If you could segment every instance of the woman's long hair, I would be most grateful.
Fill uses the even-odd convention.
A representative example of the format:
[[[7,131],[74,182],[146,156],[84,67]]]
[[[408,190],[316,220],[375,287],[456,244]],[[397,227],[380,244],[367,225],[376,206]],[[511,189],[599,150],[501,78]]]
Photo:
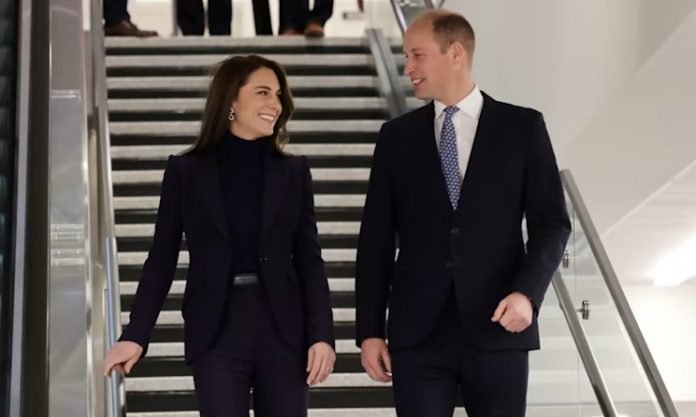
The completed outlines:
[[[283,154],[283,148],[289,140],[286,128],[287,123],[294,111],[293,101],[288,85],[285,73],[281,66],[277,63],[257,55],[231,57],[216,65],[213,77],[209,87],[199,136],[191,147],[185,154],[196,154],[203,153],[219,143],[224,134],[229,128],[229,116],[230,106],[237,98],[240,90],[248,81],[250,74],[261,68],[267,68],[272,70],[278,79],[281,90],[280,100],[282,105],[282,110],[275,124],[273,134],[273,143],[276,151]]]

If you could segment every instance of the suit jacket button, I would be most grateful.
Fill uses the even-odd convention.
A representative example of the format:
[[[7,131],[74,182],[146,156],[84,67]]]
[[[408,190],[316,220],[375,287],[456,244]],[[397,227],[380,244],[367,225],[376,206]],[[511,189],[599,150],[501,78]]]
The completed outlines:
[[[454,235],[458,235],[459,233],[459,228],[457,227],[452,227],[451,230],[451,234]]]
[[[267,262],[268,260],[268,258],[266,257],[261,257],[258,259],[262,262]]]
[[[448,269],[452,269],[454,267],[454,263],[450,261],[446,262],[446,268]]]

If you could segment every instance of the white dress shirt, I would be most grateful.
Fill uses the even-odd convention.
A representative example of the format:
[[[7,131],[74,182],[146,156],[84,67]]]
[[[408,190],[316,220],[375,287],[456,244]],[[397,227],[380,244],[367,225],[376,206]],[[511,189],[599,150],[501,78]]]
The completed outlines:
[[[463,99],[456,105],[460,110],[453,115],[452,118],[457,140],[457,144],[458,162],[462,179],[465,175],[478,125],[480,115],[483,104],[483,97],[477,85],[474,89]],[[436,143],[439,151],[440,147],[440,138],[445,116],[444,111],[447,106],[443,103],[436,100],[434,101],[435,117],[434,124]]]

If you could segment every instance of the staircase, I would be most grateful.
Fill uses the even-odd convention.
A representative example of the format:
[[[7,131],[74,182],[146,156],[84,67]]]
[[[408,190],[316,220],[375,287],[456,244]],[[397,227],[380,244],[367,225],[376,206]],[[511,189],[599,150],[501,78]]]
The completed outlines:
[[[127,325],[128,313],[152,238],[162,176],[168,155],[183,152],[197,135],[211,65],[232,54],[261,54],[285,66],[296,103],[296,113],[289,125],[291,136],[290,153],[308,155],[312,171],[320,242],[328,272],[337,341],[337,360],[334,373],[320,386],[310,391],[310,417],[395,417],[390,386],[371,381],[361,369],[358,349],[354,345],[354,264],[358,232],[376,134],[389,115],[386,101],[380,97],[378,77],[367,40],[358,38],[311,40],[287,38],[235,39],[224,38],[130,39],[107,39],[107,67],[114,201],[121,282],[122,322]],[[183,362],[183,320],[179,311],[183,295],[188,258],[184,242],[173,286],[155,327],[148,355],[136,366],[126,381],[128,417],[198,417],[191,371]],[[532,353],[528,413],[530,417],[578,416],[578,403],[585,403],[584,411],[595,410],[593,395],[563,317],[551,289],[541,316],[544,351]],[[619,330],[610,312],[606,321],[596,321],[597,332],[605,335],[609,353]],[[592,293],[583,295],[601,304],[607,300],[602,286],[583,285]],[[392,41],[397,63],[402,63],[399,42]],[[419,107],[419,100],[408,98],[409,107]],[[460,408],[455,416],[466,416]]]

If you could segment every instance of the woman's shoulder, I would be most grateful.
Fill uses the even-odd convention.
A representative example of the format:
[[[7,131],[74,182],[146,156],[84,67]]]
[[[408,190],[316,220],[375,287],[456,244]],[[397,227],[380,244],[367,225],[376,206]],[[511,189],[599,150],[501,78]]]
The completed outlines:
[[[173,154],[168,156],[168,160],[167,162],[168,166],[184,167],[197,164],[205,160],[215,156],[213,151],[209,151],[207,152],[187,152],[179,154]]]
[[[289,165],[293,170],[299,170],[299,171],[307,169],[308,165],[309,165],[307,156],[301,155],[284,154],[283,157]]]

